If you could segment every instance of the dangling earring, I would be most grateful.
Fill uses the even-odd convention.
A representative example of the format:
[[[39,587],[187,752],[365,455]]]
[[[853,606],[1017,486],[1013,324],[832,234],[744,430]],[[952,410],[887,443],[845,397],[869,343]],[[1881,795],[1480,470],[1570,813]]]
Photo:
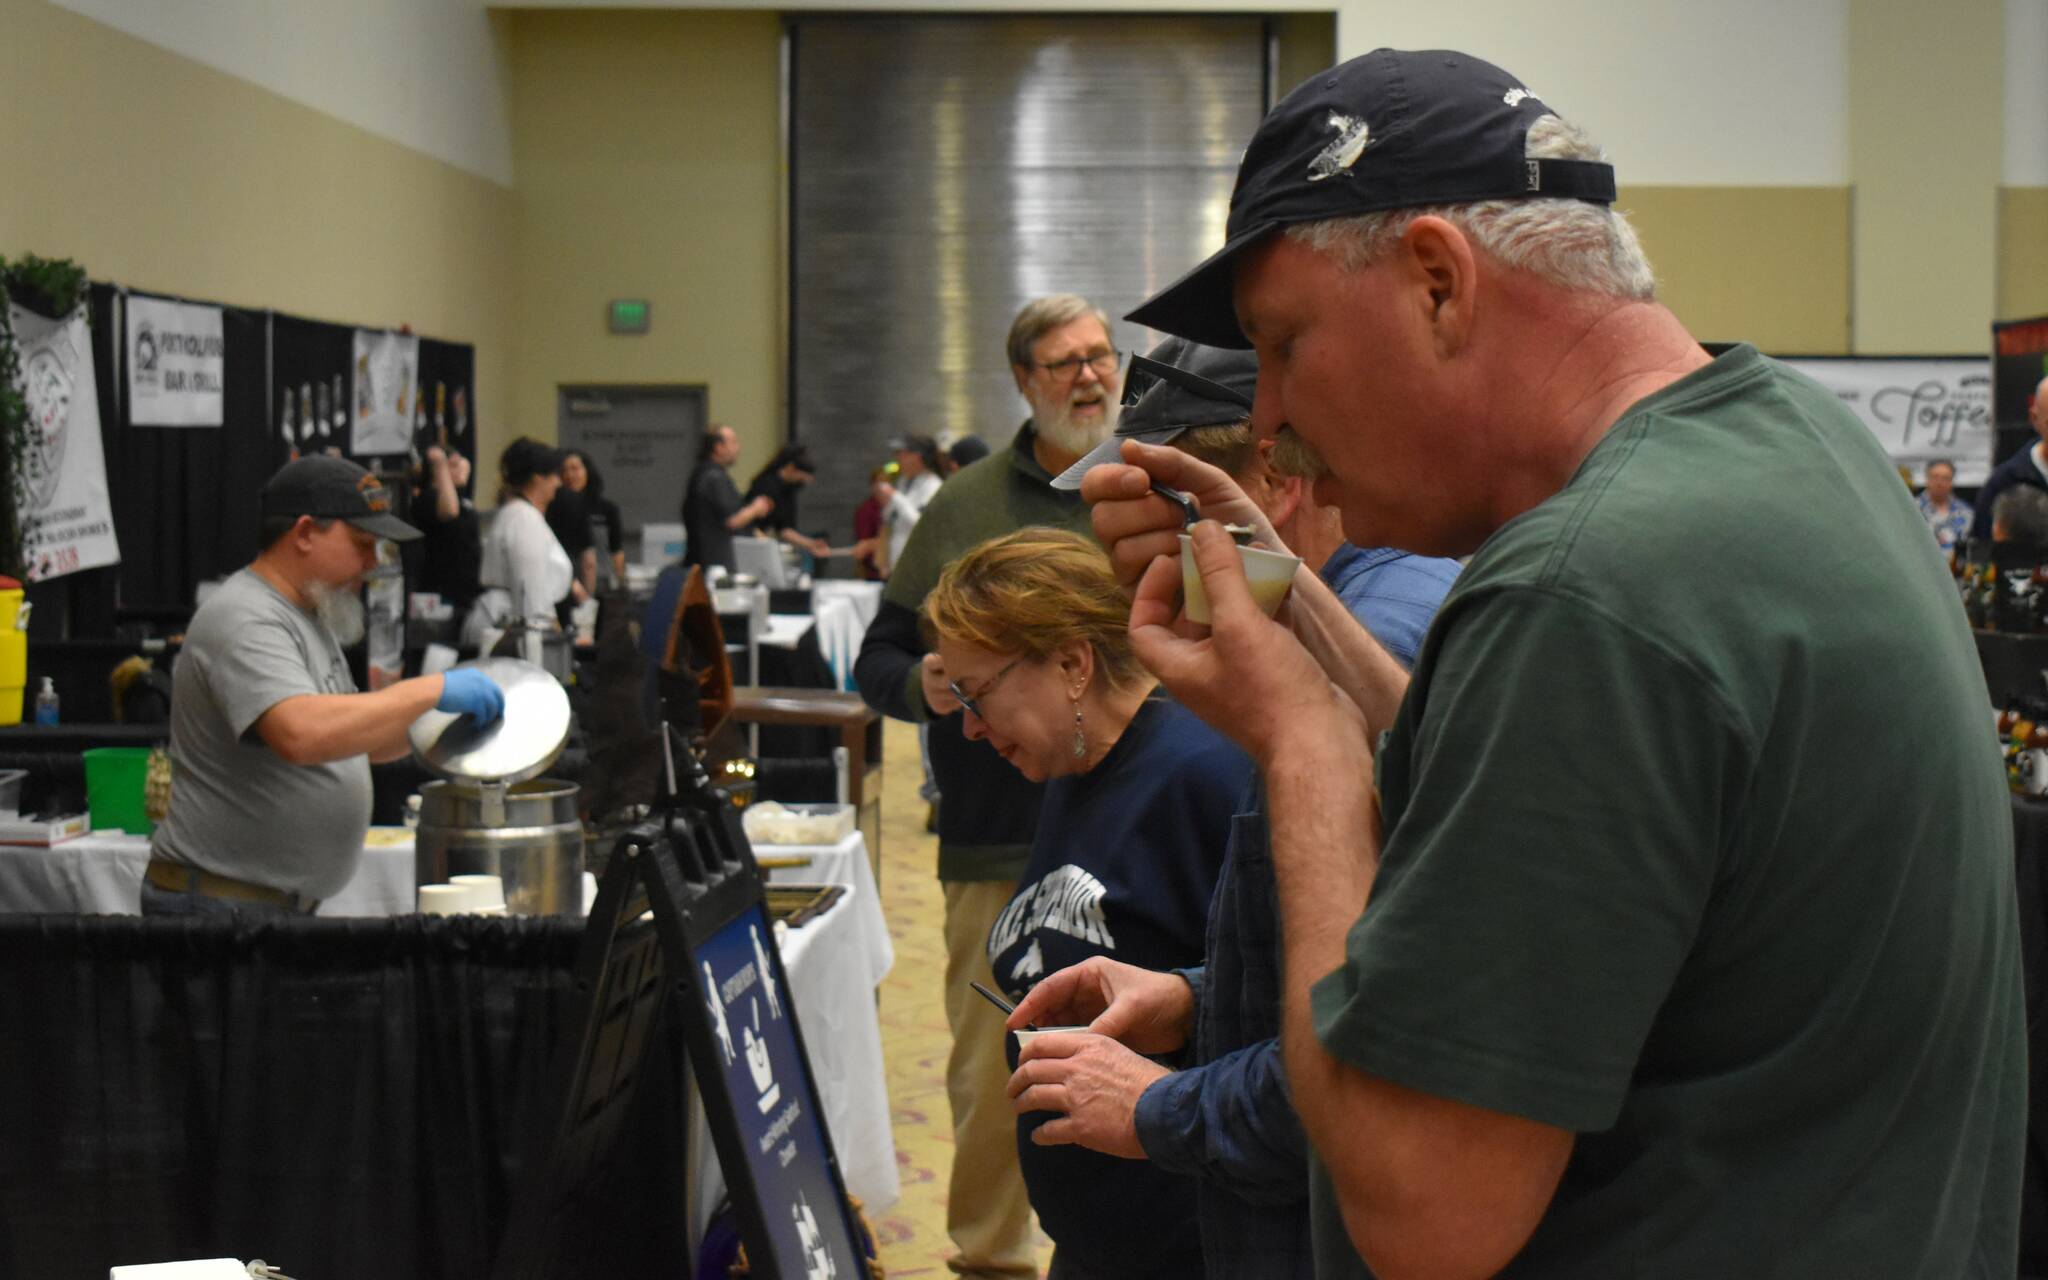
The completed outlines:
[[[1074,733],[1072,745],[1072,754],[1077,759],[1085,757],[1088,750],[1084,731],[1082,714],[1077,695],[1072,695],[1074,715]]]

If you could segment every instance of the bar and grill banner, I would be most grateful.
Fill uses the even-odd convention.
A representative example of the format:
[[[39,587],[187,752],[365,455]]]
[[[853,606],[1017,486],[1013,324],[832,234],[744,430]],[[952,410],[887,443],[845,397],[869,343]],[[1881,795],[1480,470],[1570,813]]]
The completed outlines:
[[[130,425],[141,426],[218,427],[223,423],[224,351],[222,308],[130,294],[126,301],[126,347]]]
[[[418,405],[419,337],[387,331],[356,329],[354,337],[354,383],[352,423],[349,454],[356,457],[407,453],[411,447]]]
[[[20,385],[29,413],[25,461],[14,477],[14,498],[23,533],[23,555],[29,581],[35,582],[120,562],[102,448],[100,413],[90,337],[84,307],[62,320],[48,320],[9,303],[9,315],[20,363]]]
[[[1875,434],[1895,462],[1911,469],[1916,483],[1923,481],[1926,463],[1938,459],[1953,461],[1957,485],[1981,485],[1992,468],[1994,443],[1990,363],[1982,357],[1902,357],[1898,358],[1794,357],[1782,362],[1828,387]]]

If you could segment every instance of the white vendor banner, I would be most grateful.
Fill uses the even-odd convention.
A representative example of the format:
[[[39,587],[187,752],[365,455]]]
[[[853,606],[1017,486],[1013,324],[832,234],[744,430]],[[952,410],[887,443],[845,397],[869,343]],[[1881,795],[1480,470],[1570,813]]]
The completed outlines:
[[[1936,459],[1953,461],[1957,485],[1981,486],[1991,470],[1995,436],[1992,416],[1990,363],[1987,358],[1854,358],[1792,358],[1783,362],[1830,388],[1874,433],[1896,463],[1910,468],[1916,484],[1924,481],[1925,465]]]
[[[128,421],[135,426],[217,427],[223,424],[224,350],[222,308],[133,295],[125,299],[129,410]]]
[[[419,341],[415,335],[357,329],[354,336],[354,408],[349,453],[357,457],[407,453],[411,447],[417,396]]]
[[[14,477],[14,499],[23,537],[23,557],[31,583],[120,562],[102,452],[100,416],[89,335],[83,307],[65,320],[49,320],[10,304],[8,312],[20,362],[21,390],[29,411],[24,463]]]

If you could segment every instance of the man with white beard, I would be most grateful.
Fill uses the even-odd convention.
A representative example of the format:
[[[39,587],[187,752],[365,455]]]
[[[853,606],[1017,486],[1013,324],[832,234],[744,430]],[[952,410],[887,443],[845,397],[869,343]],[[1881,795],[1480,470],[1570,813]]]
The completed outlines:
[[[1075,492],[1053,488],[1050,480],[1111,435],[1117,418],[1121,361],[1106,314],[1082,297],[1063,293],[1028,302],[1013,321],[1006,350],[1016,386],[1032,412],[1008,446],[946,482],[924,510],[890,576],[854,669],[858,687],[868,704],[893,718],[929,724],[932,770],[940,792],[938,872],[945,894],[948,959],[943,991],[953,1042],[946,1083],[954,1121],[955,1151],[948,1198],[948,1231],[959,1253],[947,1261],[954,1272],[972,1277],[1036,1275],[1030,1210],[1016,1156],[1015,1122],[1004,1092],[1008,1076],[1002,1015],[971,993],[970,979],[994,986],[985,949],[989,928],[1013,894],[1036,830],[1043,785],[1028,782],[984,741],[968,741],[940,657],[928,651],[919,623],[924,599],[947,563],[984,541],[1030,525],[1089,532],[1089,513]]]
[[[261,550],[254,561],[224,582],[195,613],[174,672],[171,722],[172,794],[169,815],[154,833],[140,901],[144,914],[261,915],[305,914],[345,885],[356,870],[372,808],[369,764],[408,752],[407,727],[429,708],[458,713],[488,724],[503,713],[503,693],[484,673],[467,668],[406,680],[370,693],[357,692],[342,650],[364,634],[359,583],[377,563],[377,540],[415,540],[420,532],[391,514],[387,492],[369,471],[344,459],[317,455],[292,461],[272,477],[261,494]]]

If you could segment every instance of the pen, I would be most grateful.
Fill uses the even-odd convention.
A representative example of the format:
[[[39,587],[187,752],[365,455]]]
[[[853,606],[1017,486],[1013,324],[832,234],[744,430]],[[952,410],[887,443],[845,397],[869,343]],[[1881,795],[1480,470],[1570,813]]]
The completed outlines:
[[[996,1006],[1007,1015],[1014,1012],[1014,1005],[977,980],[970,980],[970,985],[976,992]],[[1026,1030],[1037,1030],[1034,1024],[1027,1024]]]

